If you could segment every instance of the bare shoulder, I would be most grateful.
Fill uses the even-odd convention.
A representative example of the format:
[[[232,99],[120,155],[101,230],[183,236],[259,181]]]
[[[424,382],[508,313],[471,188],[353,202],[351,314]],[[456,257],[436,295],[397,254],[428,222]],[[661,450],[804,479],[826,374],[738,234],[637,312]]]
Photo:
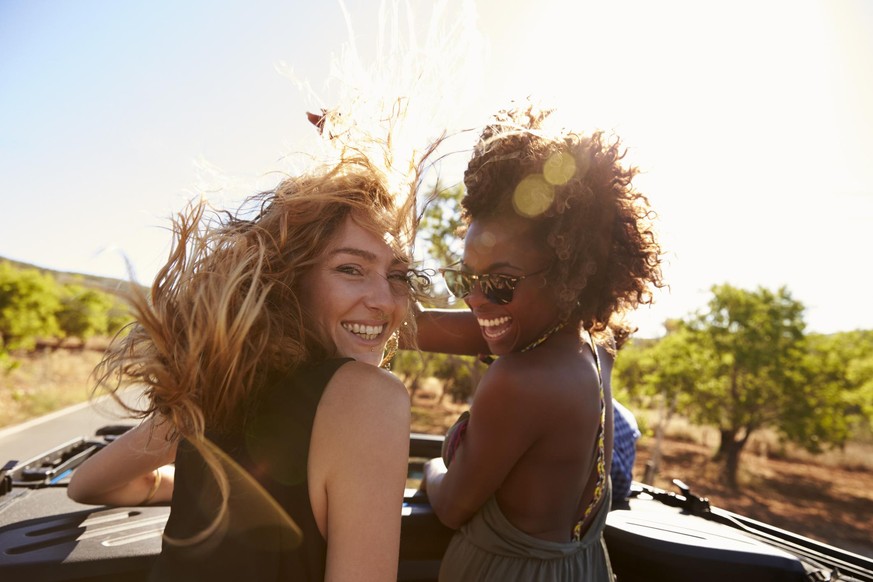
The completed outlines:
[[[477,387],[476,398],[495,396],[515,396],[522,397],[528,392],[525,388],[535,376],[529,366],[525,365],[524,358],[507,357],[503,356],[491,365]]]
[[[310,457],[315,460],[315,475],[326,475],[334,471],[344,473],[354,469],[357,463],[373,464],[383,457],[392,460],[398,459],[405,466],[408,452],[411,410],[408,392],[402,382],[391,373],[368,364],[352,361],[341,366],[326,387],[316,413]]]
[[[340,393],[344,399],[363,399],[372,398],[392,400],[401,397],[408,403],[408,392],[400,379],[389,371],[367,364],[356,361],[351,361],[341,366],[334,375],[328,384],[325,392]]]
[[[535,404],[539,409],[552,400],[557,406],[580,392],[597,394],[600,381],[595,361],[591,355],[583,353],[563,352],[542,350],[536,353],[515,354],[498,359],[489,369],[476,394],[476,400],[510,399],[522,408]]]
[[[597,368],[593,358],[580,353],[541,350],[537,352],[513,354],[499,358],[490,368],[486,375],[493,384],[507,390],[538,393],[562,386],[569,377],[579,381],[598,383]]]
[[[521,420],[530,418],[531,411],[543,409],[543,393],[541,387],[548,386],[551,382],[547,376],[549,370],[529,367],[526,363],[527,358],[520,358],[503,356],[492,364],[480,381],[474,396],[473,408],[480,421],[488,420],[492,416],[491,421],[529,429],[535,428],[533,423]]]
[[[363,509],[370,509],[388,494],[392,504],[400,504],[408,459],[411,409],[408,392],[402,382],[388,371],[355,361],[342,364],[326,386],[316,412],[310,447],[309,467],[309,491],[313,509],[320,531],[324,534],[330,529],[333,545],[346,538],[340,532],[345,530],[345,520],[352,519],[358,529],[360,521],[353,517]],[[380,513],[367,518],[372,521],[379,517]],[[391,512],[392,519],[397,513]]]
[[[358,417],[367,418],[369,414],[378,413],[384,420],[388,416],[409,420],[410,412],[410,402],[407,390],[402,382],[389,371],[356,361],[352,361],[341,366],[333,376],[325,389],[319,408],[324,409],[332,415],[336,414],[348,420]]]

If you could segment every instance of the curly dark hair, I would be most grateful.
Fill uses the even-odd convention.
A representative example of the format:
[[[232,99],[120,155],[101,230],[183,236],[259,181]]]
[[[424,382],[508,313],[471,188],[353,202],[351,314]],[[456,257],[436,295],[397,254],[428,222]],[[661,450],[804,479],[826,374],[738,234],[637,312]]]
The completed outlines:
[[[510,215],[518,215],[533,221],[534,233],[553,249],[556,260],[547,275],[558,291],[559,307],[566,318],[597,334],[612,328],[620,334],[628,331],[621,316],[640,305],[652,303],[654,289],[664,286],[660,267],[662,251],[652,226],[654,215],[647,198],[631,185],[638,168],[623,164],[624,153],[618,138],[606,139],[601,131],[587,135],[568,131],[550,132],[543,129],[544,121],[553,111],[539,109],[529,103],[526,107],[500,111],[482,133],[464,175],[466,193],[462,203],[464,223]]]

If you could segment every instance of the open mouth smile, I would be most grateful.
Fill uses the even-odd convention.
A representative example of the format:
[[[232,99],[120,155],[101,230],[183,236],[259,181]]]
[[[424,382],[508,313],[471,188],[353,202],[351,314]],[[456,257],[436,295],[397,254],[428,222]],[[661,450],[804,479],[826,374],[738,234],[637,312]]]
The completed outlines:
[[[496,339],[502,336],[509,330],[512,318],[507,316],[491,319],[477,318],[478,323],[486,339]]]
[[[356,323],[341,323],[342,327],[351,333],[365,340],[371,341],[376,339],[381,336],[385,328],[385,324],[379,325],[364,325]]]

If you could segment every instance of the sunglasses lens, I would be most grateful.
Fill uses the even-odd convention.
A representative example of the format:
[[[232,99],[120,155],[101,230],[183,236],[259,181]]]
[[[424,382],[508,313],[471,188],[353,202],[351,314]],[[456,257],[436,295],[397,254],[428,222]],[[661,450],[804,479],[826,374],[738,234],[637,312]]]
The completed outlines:
[[[458,298],[463,298],[470,294],[475,280],[479,284],[483,294],[490,302],[502,305],[508,304],[513,300],[514,288],[519,279],[511,276],[496,274],[486,274],[478,277],[474,280],[473,276],[465,272],[452,269],[444,269],[442,272],[448,289],[452,295]]]
[[[480,280],[482,291],[486,298],[493,303],[503,305],[510,303],[513,299],[514,289],[513,281],[498,275],[491,275]]]
[[[462,298],[468,295],[471,289],[471,281],[468,275],[456,270],[446,269],[443,272],[445,282],[449,291],[457,298]]]

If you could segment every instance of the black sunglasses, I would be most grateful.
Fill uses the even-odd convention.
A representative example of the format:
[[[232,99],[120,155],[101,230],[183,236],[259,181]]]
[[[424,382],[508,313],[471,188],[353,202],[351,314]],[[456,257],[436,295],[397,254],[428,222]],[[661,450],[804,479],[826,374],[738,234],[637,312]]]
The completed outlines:
[[[540,274],[546,271],[548,267],[535,272],[522,275],[512,275],[496,273],[488,273],[477,275],[451,267],[439,268],[443,276],[449,291],[456,297],[460,299],[469,295],[472,291],[474,283],[478,282],[483,294],[487,300],[495,304],[504,305],[512,302],[515,289],[519,282],[528,277]]]

